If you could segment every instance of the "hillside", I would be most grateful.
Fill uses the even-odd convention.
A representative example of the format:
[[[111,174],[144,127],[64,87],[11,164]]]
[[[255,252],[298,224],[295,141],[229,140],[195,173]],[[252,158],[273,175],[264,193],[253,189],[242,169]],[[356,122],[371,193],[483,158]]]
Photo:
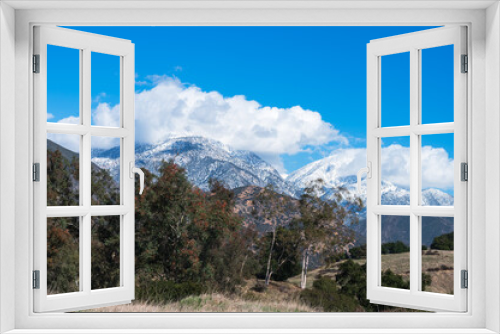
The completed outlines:
[[[431,276],[432,282],[426,291],[447,294],[453,293],[453,251],[423,251],[422,256],[422,268],[423,272]],[[409,253],[382,255],[382,269],[384,271],[390,268],[394,273],[403,276],[404,280],[409,280]],[[339,272],[339,267],[345,260],[336,263],[329,267],[320,267],[309,271],[307,277],[307,288],[312,287],[313,281],[317,279],[320,275],[330,277],[334,279],[336,274]],[[289,278],[288,282],[298,286],[301,278],[299,274],[298,276]],[[366,259],[357,259],[353,261],[361,265],[366,263]]]
[[[165,304],[155,304],[140,300],[136,300],[129,304],[99,308],[85,311],[86,312],[210,312],[321,312],[322,310],[304,304],[299,297],[301,291],[299,287],[301,275],[291,278],[285,282],[279,282],[271,281],[269,288],[262,291],[257,289],[258,281],[248,279],[236,294],[208,293],[186,297],[181,300]],[[422,258],[424,272],[431,276],[432,282],[426,291],[441,293],[451,293],[453,289],[453,251],[439,251],[434,255],[424,254]],[[407,278],[409,267],[395,265],[406,262],[401,258],[407,257],[408,253],[383,255],[383,266],[384,270],[389,267],[397,274]],[[311,288],[314,281],[320,276],[326,276],[335,279],[339,266],[345,261],[341,261],[328,268],[322,267],[309,271],[307,287]],[[410,311],[406,309],[394,308],[391,312]],[[353,260],[359,264],[365,264],[365,259]]]
[[[409,224],[407,219],[404,219],[398,216],[384,216],[382,222],[383,226],[382,233],[382,243],[401,241],[407,245],[409,245]],[[453,218],[445,217],[425,217],[422,221],[422,244],[429,247],[435,237],[448,233],[453,232],[454,228]],[[360,219],[358,224],[352,227],[356,234],[356,245],[361,245],[366,244],[366,219]]]

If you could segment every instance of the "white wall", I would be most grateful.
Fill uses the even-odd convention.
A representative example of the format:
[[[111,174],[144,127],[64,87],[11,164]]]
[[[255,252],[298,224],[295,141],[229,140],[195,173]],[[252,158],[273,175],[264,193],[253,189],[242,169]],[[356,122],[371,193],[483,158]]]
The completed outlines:
[[[486,216],[488,220],[486,227],[486,239],[487,249],[491,249],[490,254],[486,254],[486,277],[500,277],[500,248],[498,243],[500,232],[500,174],[499,170],[500,162],[500,66],[499,62],[500,52],[500,7],[498,2],[487,9],[486,24],[486,107],[486,172],[487,178],[486,189]],[[495,332],[500,332],[500,286],[493,280],[486,280],[486,319],[486,327]]]
[[[17,272],[16,325],[27,328],[44,327],[69,328],[73,326],[103,328],[114,325],[123,328],[134,328],[141,319],[147,321],[151,328],[163,328],[166,320],[160,317],[124,316],[116,315],[114,323],[106,323],[104,318],[86,314],[77,318],[65,318],[54,315],[39,318],[29,317],[27,310],[31,309],[31,290],[25,288],[30,285],[31,264],[28,259],[30,240],[30,226],[32,219],[30,215],[30,138],[29,71],[30,54],[29,43],[29,22],[74,22],[92,24],[102,22],[136,24],[150,23],[195,24],[202,22],[220,25],[221,21],[230,24],[236,22],[262,24],[273,21],[280,24],[319,22],[340,24],[354,22],[374,23],[383,22],[404,22],[417,19],[423,22],[473,22],[472,36],[474,51],[472,56],[474,97],[472,104],[475,116],[471,121],[474,158],[471,173],[475,185],[471,195],[473,203],[471,220],[474,226],[472,230],[473,248],[471,259],[471,279],[477,283],[473,293],[469,292],[472,302],[474,327],[484,327],[483,313],[487,312],[487,327],[500,333],[500,288],[498,284],[500,269],[499,245],[500,225],[500,136],[498,132],[500,127],[500,88],[500,15],[497,3],[488,9],[488,20],[484,20],[484,10],[467,11],[453,10],[418,10],[404,11],[364,10],[359,13],[355,11],[330,10],[312,11],[274,10],[263,12],[257,10],[239,11],[212,10],[208,13],[202,10],[130,11],[108,10],[100,11],[82,10],[16,11],[17,35],[16,55],[17,61],[15,133],[13,124],[14,118],[13,103],[14,89],[13,39],[14,11],[4,4],[0,4],[0,78],[0,153],[0,260],[0,270],[2,274],[0,285],[0,333],[13,326],[14,292],[14,268]],[[226,326],[265,326],[257,318],[235,315],[228,319],[220,317],[190,318],[174,314],[168,316],[168,324],[172,329],[186,324],[186,319],[196,328],[220,328],[222,323]],[[355,325],[360,328],[375,327],[387,327],[400,328],[401,324],[420,316],[414,313],[410,318],[403,314],[397,317],[400,322],[388,323],[385,316],[365,317],[362,322],[338,315],[333,322],[329,316],[315,318],[318,328],[345,327]],[[417,328],[446,324],[454,328],[470,325],[469,316],[444,315],[439,317],[426,318]],[[294,325],[298,328],[304,328],[304,316],[275,315],[269,327],[281,328],[282,324]],[[16,231],[17,249],[15,254],[18,261],[15,268],[13,261],[14,220],[13,205],[14,185],[16,200]],[[485,276],[484,239],[486,234],[488,247],[495,250],[488,259],[488,268]],[[484,66],[484,28],[487,28],[488,65]],[[8,162],[16,160],[16,183],[14,184],[13,167]],[[14,154],[12,147],[14,137],[19,150]],[[485,170],[485,158],[491,165]],[[483,80],[486,72],[488,81]],[[485,310],[485,298],[488,306]]]
[[[15,282],[14,277],[14,258],[4,254],[14,254],[14,239],[13,237],[15,224],[15,206],[14,202],[15,188],[14,168],[15,156],[14,144],[15,112],[14,103],[15,87],[13,82],[15,66],[15,11],[9,6],[4,3],[0,3],[0,122],[0,273],[0,333],[14,328],[14,302],[15,298],[14,291]]]

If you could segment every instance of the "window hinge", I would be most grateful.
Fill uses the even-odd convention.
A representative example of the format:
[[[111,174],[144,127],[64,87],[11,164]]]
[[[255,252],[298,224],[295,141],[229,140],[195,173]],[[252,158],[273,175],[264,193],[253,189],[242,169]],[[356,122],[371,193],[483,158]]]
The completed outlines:
[[[32,284],[33,289],[40,289],[40,271],[38,270],[34,270],[33,273],[33,286]]]
[[[468,271],[466,270],[461,270],[461,288],[463,289],[467,289],[468,287]]]
[[[33,166],[33,181],[38,182],[40,181],[40,164],[38,163],[34,163]]]
[[[462,54],[461,57],[461,73],[468,73],[468,55]]]
[[[33,73],[40,73],[40,55],[38,54],[34,54],[33,57]]]
[[[461,163],[461,181],[468,181],[468,164],[466,163]]]

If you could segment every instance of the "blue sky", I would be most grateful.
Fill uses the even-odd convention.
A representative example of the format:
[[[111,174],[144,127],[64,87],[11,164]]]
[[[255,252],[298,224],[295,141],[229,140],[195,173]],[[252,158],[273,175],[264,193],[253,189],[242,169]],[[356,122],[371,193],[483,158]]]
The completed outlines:
[[[366,45],[370,40],[427,29],[429,27],[70,27],[79,30],[127,39],[135,43],[136,57],[136,93],[146,93],[160,83],[174,78],[180,87],[195,87],[201,92],[218,92],[224,99],[243,94],[247,101],[256,101],[262,107],[280,108],[286,111],[295,106],[300,106],[299,116],[313,110],[321,115],[321,121],[332,125],[335,135],[332,131],[324,135],[334,140],[327,142],[310,138],[296,143],[300,150],[291,147],[278,149],[274,158],[266,151],[260,155],[271,160],[279,156],[283,172],[291,172],[314,160],[327,156],[335,149],[361,148],[366,146]],[[452,46],[423,51],[422,69],[422,121],[426,123],[453,121],[453,75],[451,65],[442,61],[453,52]],[[382,126],[407,125],[409,120],[409,58],[407,53],[383,57],[382,64]],[[50,121],[58,121],[71,115],[78,102],[78,53],[66,57],[54,57],[52,78],[49,74],[49,89],[48,108],[53,117]],[[92,59],[92,87],[93,109],[104,103],[110,110],[119,101],[117,81],[118,69],[117,57],[95,54]],[[426,138],[427,145],[444,148],[453,158],[452,141],[448,136]],[[406,145],[403,138],[386,142]],[[57,73],[56,67],[65,69]],[[317,130],[319,139],[321,130]]]

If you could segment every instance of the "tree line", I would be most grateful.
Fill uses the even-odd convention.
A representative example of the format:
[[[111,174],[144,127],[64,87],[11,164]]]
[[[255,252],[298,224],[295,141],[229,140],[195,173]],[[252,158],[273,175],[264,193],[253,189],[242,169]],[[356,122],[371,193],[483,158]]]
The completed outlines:
[[[210,190],[205,192],[192,185],[187,178],[185,170],[171,161],[163,161],[156,175],[145,169],[145,188],[142,196],[136,195],[135,244],[136,286],[136,298],[157,302],[167,302],[181,299],[189,295],[215,291],[233,293],[249,279],[261,278],[265,288],[271,280],[282,281],[301,274],[300,288],[304,289],[303,300],[312,304],[313,296],[333,289],[326,279],[314,283],[312,289],[306,289],[307,273],[312,261],[325,261],[332,258],[339,259],[354,241],[354,234],[349,225],[357,223],[357,213],[363,207],[360,200],[347,204],[343,201],[345,189],[338,189],[334,198],[327,201],[320,198],[323,183],[318,182],[307,188],[298,200],[277,194],[271,186],[263,188],[252,204],[264,208],[259,214],[270,226],[270,231],[261,236],[251,225],[247,227],[235,209],[235,193],[216,180],[210,180]],[[53,293],[78,291],[79,277],[79,218],[55,218],[47,220],[47,276],[49,290]],[[92,217],[92,289],[110,287],[119,285],[120,242],[119,237],[119,217]],[[56,150],[47,152],[48,172],[47,191],[48,205],[75,205],[78,201],[78,162],[76,158],[68,159]],[[342,304],[351,305],[353,300],[366,309],[366,269],[349,260],[342,264],[336,285],[342,295]],[[101,205],[112,205],[118,203],[110,175],[105,169],[92,168],[92,202]],[[384,273],[387,280],[392,280],[390,284],[404,284],[394,273]],[[332,308],[322,305],[326,311]]]

